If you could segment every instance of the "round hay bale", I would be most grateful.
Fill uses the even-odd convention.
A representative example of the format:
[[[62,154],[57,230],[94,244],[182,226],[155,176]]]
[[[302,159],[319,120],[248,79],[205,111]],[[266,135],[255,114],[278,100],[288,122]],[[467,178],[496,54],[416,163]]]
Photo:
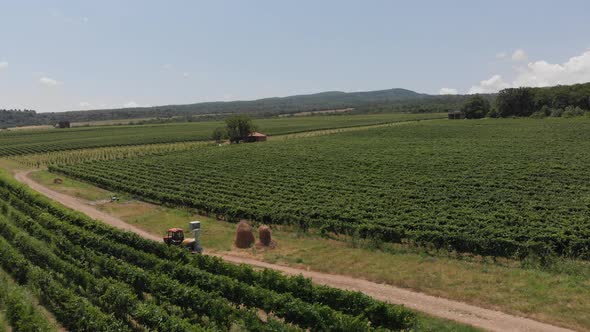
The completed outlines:
[[[265,225],[261,225],[258,229],[259,235],[259,240],[262,245],[266,246],[270,246],[272,241],[271,231],[270,227],[269,227]]]
[[[238,223],[236,233],[235,244],[237,248],[250,248],[254,244],[255,240],[254,235],[252,232],[252,228],[244,219]]]

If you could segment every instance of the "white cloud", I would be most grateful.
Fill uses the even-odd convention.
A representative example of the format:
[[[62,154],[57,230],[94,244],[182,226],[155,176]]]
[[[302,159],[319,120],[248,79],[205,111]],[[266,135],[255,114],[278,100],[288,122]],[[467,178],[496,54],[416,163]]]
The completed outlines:
[[[91,103],[82,101],[82,102],[79,103],[79,106],[85,108],[93,107],[92,106],[92,104]]]
[[[514,51],[511,57],[512,60],[518,62],[522,61],[526,61],[528,58],[527,54],[526,53],[523,49],[518,49]]]
[[[505,88],[526,86],[529,87],[538,87],[551,86],[563,84],[572,84],[590,82],[590,48],[580,55],[572,57],[562,63],[553,64],[543,60],[528,63],[527,65],[516,68],[516,72],[515,79],[510,82],[504,81],[500,75],[495,75],[487,80],[481,81],[479,85],[472,86],[468,93],[493,93]]]
[[[88,17],[82,17],[82,19],[81,19],[83,23],[88,23],[89,19]]]
[[[500,75],[494,75],[489,79],[480,81],[479,85],[473,86],[469,89],[468,94],[487,93],[493,93],[497,92],[502,89],[510,87],[510,85],[504,81]]]
[[[134,101],[130,101],[126,103],[122,106],[125,108],[135,108],[140,106],[139,104]]]
[[[525,68],[520,68],[517,77],[513,83],[513,86],[525,86],[538,87],[562,84],[572,84],[590,82],[590,48],[580,55],[572,57],[565,62],[560,64],[551,64],[544,60],[528,63]]]
[[[501,53],[497,53],[496,56],[497,59],[503,59],[507,57],[507,53],[505,52],[499,52]]]
[[[458,94],[458,93],[457,89],[451,88],[444,88],[444,87],[439,90],[439,95],[453,95]]]
[[[187,72],[185,72],[181,75],[184,75],[182,76],[186,78],[190,76],[191,75]]]
[[[8,62],[4,61],[0,61],[0,70],[4,69],[8,67]]]
[[[173,67],[173,65],[168,63],[168,64],[161,65],[163,66],[161,67],[165,70],[171,70]]]
[[[61,84],[62,83],[54,79],[46,77],[42,77],[39,79],[39,83],[46,86],[56,86]]]

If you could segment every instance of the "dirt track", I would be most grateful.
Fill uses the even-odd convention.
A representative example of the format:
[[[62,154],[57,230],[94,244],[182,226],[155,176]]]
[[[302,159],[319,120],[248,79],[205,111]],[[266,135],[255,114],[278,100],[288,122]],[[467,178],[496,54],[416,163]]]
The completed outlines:
[[[459,302],[415,292],[389,285],[381,284],[346,276],[309,271],[263,262],[249,258],[223,254],[211,254],[233,263],[240,263],[277,270],[289,275],[296,275],[301,274],[317,283],[339,288],[362,292],[379,300],[397,304],[402,304],[410,308],[435,316],[452,320],[491,331],[572,331],[566,329],[524,318]],[[104,222],[121,229],[133,232],[147,239],[161,242],[161,238],[126,223],[120,219],[107,214],[96,209],[83,200],[56,192],[32,180],[28,175],[32,171],[16,172],[15,178],[40,193],[70,208],[84,213],[90,217]]]

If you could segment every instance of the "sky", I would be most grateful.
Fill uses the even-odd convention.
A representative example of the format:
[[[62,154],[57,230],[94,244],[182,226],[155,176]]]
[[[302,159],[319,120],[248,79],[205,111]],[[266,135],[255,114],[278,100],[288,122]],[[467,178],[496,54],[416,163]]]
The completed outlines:
[[[34,109],[39,112],[179,104],[212,101],[243,100],[327,91],[364,91],[394,88],[403,88],[430,94],[485,93],[515,86],[539,86],[590,82],[590,1],[452,1],[306,0],[256,1],[105,0],[97,1],[62,1],[0,0],[0,108]]]

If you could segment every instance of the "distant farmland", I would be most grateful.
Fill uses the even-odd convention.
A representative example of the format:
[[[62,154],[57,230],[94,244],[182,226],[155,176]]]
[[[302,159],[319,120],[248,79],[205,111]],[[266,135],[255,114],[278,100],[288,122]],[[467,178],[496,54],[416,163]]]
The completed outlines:
[[[590,259],[590,119],[507,119],[471,121],[428,121],[391,128],[380,128],[319,137],[245,145],[207,147],[195,152],[183,152],[113,161],[96,162],[51,168],[110,189],[125,191],[152,200],[194,207],[205,213],[223,214],[228,218],[246,218],[267,223],[284,224],[393,242],[407,242],[493,256],[520,256],[553,253]],[[280,125],[268,132],[281,132]]]
[[[181,123],[150,125],[86,127],[66,129],[48,129],[12,131],[0,132],[0,157],[5,156],[101,147],[196,141],[208,140],[216,127],[224,126],[224,122],[191,122]],[[326,116],[317,116],[290,118],[280,118],[256,120],[256,123],[264,133],[271,135],[277,135],[304,131],[376,124],[411,120],[440,118],[445,116],[439,113],[424,114],[388,113],[389,114]]]

